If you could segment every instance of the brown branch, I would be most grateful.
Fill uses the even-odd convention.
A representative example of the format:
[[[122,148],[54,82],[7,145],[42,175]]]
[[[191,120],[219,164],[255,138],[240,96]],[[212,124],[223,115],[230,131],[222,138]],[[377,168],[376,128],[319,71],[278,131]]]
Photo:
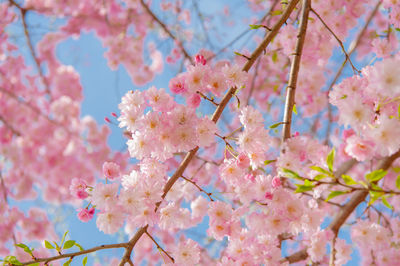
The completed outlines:
[[[102,245],[85,250],[84,250],[77,252],[68,253],[46,258],[37,258],[34,260],[26,262],[20,262],[22,263],[17,265],[27,265],[34,264],[40,262],[45,262],[45,264],[49,264],[47,263],[49,262],[65,258],[74,258],[74,257],[90,253],[95,252],[99,250],[107,249],[122,248],[126,248],[128,244],[129,243],[117,243],[119,244],[114,244]]]
[[[26,20],[26,15],[29,10],[23,7],[18,4],[13,0],[9,0],[9,3],[14,6],[20,11],[22,24],[23,26],[24,33],[29,50],[31,55],[33,59],[38,72],[43,84],[45,87],[46,92],[49,96],[51,99],[51,93],[49,85],[45,77],[38,58],[35,51],[31,37],[29,33],[28,26]]]
[[[165,251],[158,243],[147,231],[146,229],[145,233],[154,243],[156,245],[157,249],[162,251],[172,262],[175,262],[174,258]]]
[[[191,64],[194,64],[192,57],[190,56],[184,47],[180,40],[177,39],[163,22],[153,13],[149,7],[144,1],[145,0],[140,0],[141,4],[148,14],[160,25],[170,38],[174,40],[178,45],[184,55],[185,58],[191,62]]]
[[[199,190],[200,191],[206,194],[210,200],[210,201],[214,201],[215,200],[211,197],[212,195],[213,194],[206,191],[197,184],[197,183],[190,179],[183,176],[181,176],[183,179],[197,187]]]
[[[291,13],[294,9],[299,0],[292,0],[288,5],[284,13],[265,38],[252,54],[251,59],[247,61],[241,70],[248,72],[256,60],[266,48],[279,31],[281,27],[289,17]],[[168,181],[164,188],[164,193],[161,198],[164,199],[168,192],[174,184],[183,173],[192,159],[194,158],[196,153],[199,149],[199,147],[195,147],[194,149],[187,153],[185,157],[178,168]],[[144,234],[148,226],[148,225],[139,229],[133,237],[128,243],[128,246],[119,265],[122,266],[129,260],[133,248],[142,235]],[[214,113],[211,120],[215,123],[218,121],[221,116],[223,111],[232,97],[236,92],[237,88],[233,87],[226,93]],[[157,210],[160,203],[162,202],[158,202],[156,210]]]
[[[328,228],[331,229],[335,236],[336,237],[338,233],[340,228],[355,209],[360,203],[364,201],[368,194],[368,191],[358,191],[353,194],[351,199],[339,211],[336,215],[333,220],[330,224]],[[308,257],[307,248],[305,248],[285,258],[283,261],[286,261],[290,263],[294,263],[305,259]],[[394,154],[382,160],[380,164],[378,165],[377,169],[387,170],[398,157],[400,157],[400,150]]]
[[[315,10],[311,8],[311,10],[317,17],[329,32],[332,34],[339,44],[342,50],[345,55],[345,59],[344,64],[348,61],[350,62],[352,68],[355,73],[360,73],[360,72],[353,64],[348,53],[346,51],[344,47],[343,43],[337,36],[333,31],[320,16]]]
[[[299,71],[302,52],[307,29],[308,18],[311,5],[310,0],[304,0],[302,7],[301,16],[295,51],[294,58],[292,62],[287,90],[285,106],[283,131],[282,138],[282,142],[289,138],[290,138],[291,132],[290,134],[292,118],[293,107],[295,103],[295,93]]]
[[[13,134],[17,136],[21,136],[22,134],[17,130],[6,120],[4,118],[1,114],[0,116],[0,120],[6,127],[10,129]]]

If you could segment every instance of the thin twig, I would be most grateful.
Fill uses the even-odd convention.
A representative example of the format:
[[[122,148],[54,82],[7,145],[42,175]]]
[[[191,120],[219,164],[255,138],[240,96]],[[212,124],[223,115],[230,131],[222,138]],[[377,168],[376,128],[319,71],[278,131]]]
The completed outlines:
[[[21,133],[17,130],[6,120],[4,118],[1,114],[0,116],[0,121],[9,129],[10,129],[13,134],[17,136],[21,136]]]
[[[348,56],[351,56],[361,42],[361,40],[365,33],[369,25],[379,9],[379,5],[380,6],[382,1],[378,1],[378,2],[368,18],[365,23],[364,26],[360,32],[357,37],[349,46],[349,51],[347,52]],[[325,144],[327,144],[329,140],[330,133],[332,124],[332,107],[329,103],[328,106],[328,122],[325,139]],[[331,83],[328,89],[328,92],[332,89],[341,75],[344,68],[348,60],[344,60]]]
[[[9,3],[14,6],[20,11],[21,17],[24,33],[30,53],[35,63],[38,72],[43,84],[45,87],[46,92],[49,96],[51,99],[51,93],[49,85],[45,77],[38,58],[35,51],[31,37],[29,32],[28,27],[26,20],[26,15],[29,10],[22,7],[13,0],[9,0]]]
[[[175,261],[173,257],[166,252],[158,243],[148,232],[146,229],[145,233],[154,243],[156,246],[158,250],[160,250],[173,262]]]
[[[348,53],[347,53],[345,48],[344,47],[343,43],[337,36],[333,31],[320,16],[315,10],[311,8],[311,10],[317,17],[329,32],[332,34],[339,44],[342,50],[345,55],[345,58],[344,65],[348,60],[355,74],[356,73],[360,73],[360,72],[353,64]]]
[[[184,47],[180,40],[177,39],[163,22],[153,13],[149,7],[144,1],[145,0],[140,0],[141,4],[149,15],[160,25],[170,38],[174,40],[177,44],[181,50],[185,57],[185,58],[191,62],[191,64],[194,64],[192,57],[190,56]]]
[[[183,176],[181,176],[183,179],[197,187],[199,190],[200,191],[207,195],[210,200],[210,201],[214,201],[215,200],[211,197],[212,195],[213,194],[206,191],[202,188],[195,182],[194,181]]]

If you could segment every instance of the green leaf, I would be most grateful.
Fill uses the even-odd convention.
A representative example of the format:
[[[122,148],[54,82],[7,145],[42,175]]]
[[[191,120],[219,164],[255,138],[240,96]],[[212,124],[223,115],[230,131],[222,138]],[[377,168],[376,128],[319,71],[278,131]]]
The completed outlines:
[[[87,263],[87,257],[88,256],[84,257],[82,261],[82,265],[85,266]]]
[[[297,111],[296,104],[294,104],[293,107],[293,112],[297,115],[298,114]]]
[[[55,248],[51,243],[46,240],[44,241],[45,243],[45,247],[48,249],[55,249]]]
[[[323,179],[327,177],[326,176],[325,174],[319,174],[315,176],[314,176],[313,180],[314,180],[318,181]]]
[[[365,176],[366,180],[370,182],[376,182],[382,179],[387,173],[388,172],[382,169],[378,169],[370,173]]]
[[[400,191],[400,174],[398,177],[397,175],[396,184],[397,189],[399,189]]]
[[[63,244],[65,240],[65,238],[68,233],[68,231],[66,231],[63,236],[61,242],[60,246],[63,246]]]
[[[359,181],[358,183],[362,185],[364,188],[369,189],[368,184],[363,181]]]
[[[38,266],[41,264],[38,262],[36,263],[28,264],[28,266]]]
[[[341,195],[349,193],[349,191],[332,191],[325,200],[326,201],[328,201],[333,198]]]
[[[333,166],[335,154],[335,150],[333,147],[332,149],[328,155],[327,158],[326,162],[327,162],[328,167],[331,173],[332,171],[333,173]]]
[[[312,190],[315,186],[310,180],[305,179],[303,185],[297,184],[296,183],[297,188],[295,192],[295,193],[299,193],[308,191]]]
[[[69,240],[65,242],[63,248],[64,249],[68,249],[74,246],[76,241],[74,240]]]
[[[276,160],[265,160],[264,163],[264,165],[269,165],[271,163],[276,162]]]
[[[304,179],[297,173],[291,170],[286,168],[285,168],[280,169],[284,172],[285,176],[285,177],[293,179],[302,180]]]
[[[327,170],[322,168],[318,166],[311,166],[310,168],[313,170],[317,171],[328,176],[333,177],[334,177],[332,173]]]
[[[69,260],[64,263],[63,266],[69,266],[72,261],[70,258]]]
[[[263,25],[257,25],[251,24],[249,25],[251,29],[260,29],[258,28],[263,27]]]
[[[18,243],[20,244],[16,244],[15,246],[22,248],[25,252],[31,255],[32,255],[32,251],[34,250],[32,250],[26,245],[22,243]]]
[[[348,175],[344,175],[343,173],[342,178],[346,185],[350,185],[349,186],[358,184],[357,182]]]
[[[277,62],[278,56],[277,52],[275,50],[272,55],[272,60],[274,63]]]
[[[400,32],[400,28],[395,28],[395,30]]]
[[[14,256],[9,256],[5,257],[4,261],[10,263],[14,265],[22,265],[22,263],[18,261],[18,259]]]
[[[277,127],[282,124],[284,124],[284,122],[279,122],[277,123],[276,123],[270,126],[269,128],[273,129]]]
[[[271,16],[274,16],[282,14],[284,12],[281,10],[273,10],[275,11],[271,12]]]
[[[296,184],[297,188],[295,191],[295,193],[300,193],[310,191],[316,186],[309,186]]]
[[[385,197],[381,197],[383,198],[381,199],[383,204],[388,208],[392,210],[394,209],[392,205],[387,201],[386,196],[383,196]]]

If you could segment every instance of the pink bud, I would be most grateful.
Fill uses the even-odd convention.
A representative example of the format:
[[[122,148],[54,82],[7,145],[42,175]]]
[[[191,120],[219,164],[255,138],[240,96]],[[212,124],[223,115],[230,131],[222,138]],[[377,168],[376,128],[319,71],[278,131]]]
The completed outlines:
[[[95,211],[94,207],[89,210],[85,208],[86,209],[78,209],[79,212],[78,215],[77,214],[79,220],[83,222],[87,222],[91,220],[93,218]]]
[[[273,188],[277,188],[277,187],[281,186],[281,181],[279,177],[274,177],[272,180],[272,186]]]
[[[105,117],[104,120],[109,123],[111,123],[110,119],[107,117]]]
[[[206,60],[203,55],[198,54],[198,55],[195,56],[195,62],[198,64],[206,65],[204,64],[206,64]]]
[[[273,194],[269,192],[266,192],[265,197],[266,199],[271,200],[273,199]]]
[[[296,137],[300,135],[300,134],[297,130],[293,135],[293,137]]]
[[[236,161],[236,165],[240,168],[244,169],[249,167],[250,163],[250,160],[246,154],[242,152],[242,153],[239,154]]]
[[[112,112],[111,115],[116,118],[117,118],[117,114],[114,112]]]

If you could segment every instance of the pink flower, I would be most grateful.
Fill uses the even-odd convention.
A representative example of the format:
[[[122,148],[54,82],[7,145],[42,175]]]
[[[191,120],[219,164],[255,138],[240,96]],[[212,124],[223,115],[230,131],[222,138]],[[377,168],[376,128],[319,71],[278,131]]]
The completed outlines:
[[[169,88],[171,91],[172,92],[178,94],[185,93],[187,90],[185,86],[185,75],[181,74],[178,75],[170,80],[169,84]]]
[[[200,249],[197,243],[190,239],[188,239],[188,240],[180,242],[175,248],[172,254],[175,261],[178,265],[196,265],[200,260]]]
[[[190,95],[187,99],[187,106],[192,108],[196,108],[200,105],[201,99],[201,97],[196,93],[194,93]]]
[[[103,175],[107,178],[111,180],[113,180],[119,177],[120,175],[120,166],[117,164],[113,162],[104,162],[103,165],[102,169],[103,171]]]
[[[69,187],[70,191],[71,195],[72,195],[79,198],[80,199],[85,199],[88,195],[88,193],[86,191],[87,186],[86,181],[80,178],[73,178],[71,182],[70,189]]]
[[[90,210],[86,208],[82,209],[83,208],[76,210],[79,212],[78,215],[77,214],[79,220],[83,222],[87,222],[91,220],[93,217],[96,209],[92,208]]]

